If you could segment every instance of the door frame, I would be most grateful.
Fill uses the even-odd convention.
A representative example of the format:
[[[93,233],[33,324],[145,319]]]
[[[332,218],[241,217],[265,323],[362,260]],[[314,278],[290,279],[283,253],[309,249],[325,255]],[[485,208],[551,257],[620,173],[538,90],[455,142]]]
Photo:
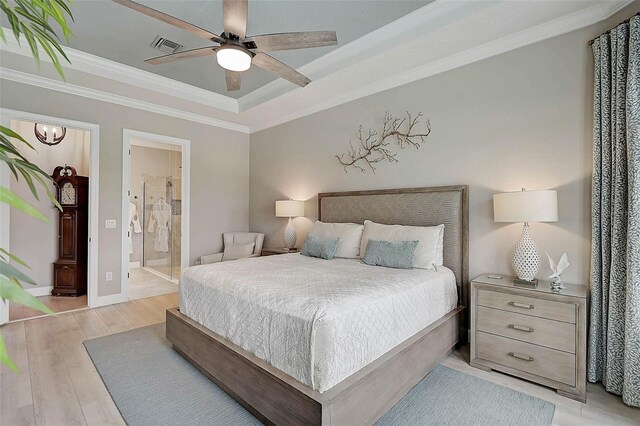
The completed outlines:
[[[10,109],[1,108],[0,121],[4,127],[11,128],[11,120],[16,120],[32,122],[54,122],[62,126],[90,132],[89,196],[88,264],[87,303],[90,308],[102,305],[98,293],[98,286],[99,218],[99,165],[100,143],[100,125],[93,123],[88,123],[51,116]],[[0,246],[10,251],[10,222],[11,208],[3,202],[0,206]],[[0,167],[0,186],[10,187],[11,181],[11,172],[4,162]],[[9,305],[0,300],[0,325],[9,321]],[[29,290],[28,286],[24,288]]]
[[[189,233],[190,211],[190,140],[164,135],[124,128],[123,132],[122,207],[122,243],[121,292],[122,300],[129,300],[129,257],[128,234],[129,209],[131,174],[131,145],[138,145],[132,142],[132,138],[137,138],[149,141],[181,146],[182,170],[181,181],[181,269],[189,266],[189,245],[190,237]]]

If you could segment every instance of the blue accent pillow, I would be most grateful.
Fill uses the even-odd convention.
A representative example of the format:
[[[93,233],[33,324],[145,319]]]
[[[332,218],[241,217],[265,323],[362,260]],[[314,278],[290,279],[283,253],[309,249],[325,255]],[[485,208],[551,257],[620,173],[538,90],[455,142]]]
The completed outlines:
[[[419,241],[404,241],[396,242],[376,240],[370,239],[367,245],[363,262],[369,265],[403,269],[412,269],[416,250]]]
[[[339,238],[333,239],[324,239],[308,234],[304,242],[301,254],[306,256],[322,258],[328,260],[333,259],[338,248]]]

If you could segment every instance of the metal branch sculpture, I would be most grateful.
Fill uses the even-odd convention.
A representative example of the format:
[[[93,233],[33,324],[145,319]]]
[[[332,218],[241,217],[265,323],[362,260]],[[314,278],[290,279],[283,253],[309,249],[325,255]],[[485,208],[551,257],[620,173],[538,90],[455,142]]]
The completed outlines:
[[[335,156],[347,174],[350,167],[365,173],[368,168],[375,174],[376,170],[375,164],[386,160],[391,163],[398,162],[397,155],[393,145],[397,145],[401,150],[407,147],[418,149],[423,146],[425,139],[432,132],[429,119],[424,120],[424,131],[417,130],[424,115],[420,113],[414,117],[407,111],[406,116],[402,118],[393,116],[387,111],[383,117],[382,129],[380,133],[370,127],[365,134],[361,124],[355,136],[356,147],[353,139],[350,139],[350,148],[347,152]],[[402,131],[403,126],[406,130]]]

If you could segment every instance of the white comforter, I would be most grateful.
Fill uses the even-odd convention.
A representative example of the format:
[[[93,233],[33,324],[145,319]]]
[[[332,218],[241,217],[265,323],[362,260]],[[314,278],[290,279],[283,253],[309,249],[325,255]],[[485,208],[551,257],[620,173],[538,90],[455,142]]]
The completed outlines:
[[[181,312],[293,377],[321,392],[327,390],[455,308],[457,304],[455,277],[451,270],[441,267],[436,271],[418,269],[400,270],[366,265],[357,260],[347,259],[325,260],[294,254],[247,259],[193,267],[184,270],[180,282],[180,304]]]

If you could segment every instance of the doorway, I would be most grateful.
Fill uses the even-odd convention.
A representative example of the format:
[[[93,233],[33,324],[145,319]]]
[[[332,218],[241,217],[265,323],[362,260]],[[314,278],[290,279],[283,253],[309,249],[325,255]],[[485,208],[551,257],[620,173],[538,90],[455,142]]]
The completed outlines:
[[[55,168],[69,166],[75,168],[74,182],[83,181],[86,188],[83,199],[72,203],[69,198],[61,214],[38,187],[40,199],[35,201],[23,179],[16,181],[5,164],[0,165],[0,185],[7,187],[31,203],[48,218],[49,223],[41,222],[11,209],[5,204],[0,205],[0,245],[31,265],[29,270],[13,262],[16,268],[21,269],[34,280],[35,285],[24,284],[23,287],[55,312],[64,312],[94,306],[99,302],[97,295],[97,238],[99,143],[99,125],[6,109],[2,110],[2,125],[15,131],[28,141],[36,150],[21,146],[21,152],[32,162],[48,173],[53,173]],[[21,305],[0,303],[0,323],[42,316],[41,312],[29,309]],[[78,218],[74,214],[79,209],[83,209],[84,219],[76,223],[80,232],[61,245],[60,225],[62,217]],[[60,252],[59,247],[74,247],[73,256]],[[80,188],[69,186],[67,193],[79,194]],[[57,193],[52,185],[52,192]]]
[[[188,178],[187,174],[189,141],[150,133],[124,130],[124,151],[123,202],[123,230],[124,236],[123,255],[123,291],[129,300],[149,297],[176,292],[182,267],[188,264],[188,246],[185,231],[188,227]]]

